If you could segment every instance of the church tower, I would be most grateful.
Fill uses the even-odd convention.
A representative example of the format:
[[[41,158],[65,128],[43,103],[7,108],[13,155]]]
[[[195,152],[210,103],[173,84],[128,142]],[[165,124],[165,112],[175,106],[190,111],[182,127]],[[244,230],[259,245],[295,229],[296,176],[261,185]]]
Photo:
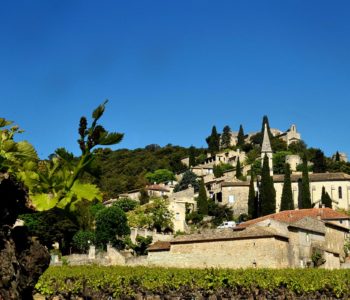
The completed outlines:
[[[269,160],[270,176],[273,176],[273,160],[272,162],[273,153],[270,141],[266,123],[265,123],[263,139],[262,147],[261,152],[261,162],[263,165],[263,161],[266,154]]]

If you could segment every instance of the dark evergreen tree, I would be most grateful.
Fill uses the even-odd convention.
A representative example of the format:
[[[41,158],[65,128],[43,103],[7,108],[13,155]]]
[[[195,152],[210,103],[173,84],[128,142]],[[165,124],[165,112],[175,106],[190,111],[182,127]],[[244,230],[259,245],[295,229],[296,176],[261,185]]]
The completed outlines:
[[[325,187],[323,186],[322,188],[321,203],[326,206],[324,207],[332,208],[332,200],[328,193],[328,192],[325,191]]]
[[[236,167],[236,178],[239,179],[242,177],[242,173],[240,161],[239,157],[238,156]]]
[[[189,167],[197,165],[196,164],[196,152],[194,147],[192,145],[189,149]]]
[[[197,210],[199,214],[204,215],[208,215],[208,201],[205,187],[203,179],[202,179],[199,184],[199,193],[197,199]]]
[[[273,180],[270,174],[269,162],[269,158],[265,155],[263,162],[261,177],[260,192],[260,198],[261,214],[262,216],[270,214],[275,213],[276,209],[276,193],[273,184]]]
[[[208,150],[211,155],[214,155],[219,151],[220,147],[220,135],[217,133],[216,126],[213,126],[212,129],[211,135],[205,139],[208,145]]]
[[[314,165],[313,164],[313,169],[314,173],[325,173],[326,171],[326,162],[323,151],[322,151],[319,149],[318,148],[315,152],[314,159],[313,157],[312,161]]]
[[[260,144],[261,144],[263,140],[262,141],[264,132],[265,124],[266,124],[269,137],[269,138],[272,143],[273,136],[270,129],[269,121],[267,115],[264,115],[263,118],[262,126],[261,131],[261,140]]]
[[[189,186],[190,184],[193,188],[196,193],[199,189],[199,184],[197,180],[197,175],[193,173],[194,172],[188,170],[183,174],[182,178],[178,184],[174,187],[174,192],[178,192],[184,190],[186,190]]]
[[[256,204],[256,193],[254,185],[254,176],[255,175],[251,174],[250,184],[249,188],[248,203],[248,217],[251,219],[257,218],[258,214]]]
[[[281,211],[286,210],[293,210],[294,208],[294,204],[292,191],[291,178],[290,164],[285,164],[284,181],[281,199],[281,207],[280,209]]]
[[[223,128],[223,132],[221,136],[221,148],[224,149],[229,148],[231,144],[231,130],[229,126],[227,125]]]
[[[309,179],[308,170],[308,166],[306,154],[304,154],[302,168],[302,177],[301,186],[302,184],[301,191],[301,202],[300,200],[301,209],[312,208],[311,197],[310,192]]]
[[[335,157],[335,161],[338,162],[340,161],[340,156],[338,151],[337,150]]]
[[[237,146],[240,148],[242,148],[245,142],[245,138],[243,128],[241,124],[240,126],[237,138]]]

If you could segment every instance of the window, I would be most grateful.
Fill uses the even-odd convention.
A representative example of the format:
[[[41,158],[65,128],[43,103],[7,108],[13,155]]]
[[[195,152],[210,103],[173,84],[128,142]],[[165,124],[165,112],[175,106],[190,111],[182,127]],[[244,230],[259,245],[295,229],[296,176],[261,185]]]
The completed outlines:
[[[339,186],[338,189],[338,198],[341,199],[342,199],[342,187]]]
[[[229,195],[228,203],[229,202],[231,204],[233,204],[235,199],[234,200],[234,195]]]

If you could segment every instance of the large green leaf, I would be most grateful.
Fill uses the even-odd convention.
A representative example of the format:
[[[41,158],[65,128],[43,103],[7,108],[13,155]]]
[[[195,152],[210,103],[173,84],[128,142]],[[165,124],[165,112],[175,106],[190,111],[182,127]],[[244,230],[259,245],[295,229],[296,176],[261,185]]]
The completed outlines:
[[[104,103],[101,104],[93,111],[92,116],[94,120],[95,118],[95,122],[96,121],[103,115],[105,108],[106,103],[107,105],[108,100],[105,100]]]
[[[96,185],[87,183],[81,183],[77,180],[73,185],[70,192],[74,194],[76,197],[78,201],[85,199],[85,200],[92,201],[96,199],[100,201],[102,201],[102,194],[98,187]]]
[[[46,194],[42,193],[40,194],[31,195],[30,198],[33,205],[35,206],[36,210],[41,211],[48,210],[54,207],[55,207],[58,202],[58,197],[51,194]]]
[[[6,152],[12,152],[16,150],[16,142],[15,142],[12,140],[5,140],[2,144],[2,150]]]
[[[122,139],[124,135],[120,133],[117,133],[113,132],[111,133],[106,133],[100,138],[99,143],[101,145],[113,145],[119,143]]]
[[[21,141],[17,143],[17,148],[18,156],[27,157],[25,158],[31,159],[33,160],[38,159],[37,153],[33,146],[28,142],[26,141]]]

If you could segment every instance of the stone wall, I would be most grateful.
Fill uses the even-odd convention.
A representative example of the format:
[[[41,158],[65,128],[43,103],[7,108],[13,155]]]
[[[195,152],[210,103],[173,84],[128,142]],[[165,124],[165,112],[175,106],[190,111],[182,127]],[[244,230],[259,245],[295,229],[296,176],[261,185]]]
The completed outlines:
[[[157,266],[176,267],[206,268],[209,267],[234,268],[246,268],[250,267],[269,268],[279,268],[288,267],[288,241],[271,238],[263,238],[206,242],[195,242],[183,244],[172,244],[170,251],[158,252],[150,252],[148,256],[149,265]]]

